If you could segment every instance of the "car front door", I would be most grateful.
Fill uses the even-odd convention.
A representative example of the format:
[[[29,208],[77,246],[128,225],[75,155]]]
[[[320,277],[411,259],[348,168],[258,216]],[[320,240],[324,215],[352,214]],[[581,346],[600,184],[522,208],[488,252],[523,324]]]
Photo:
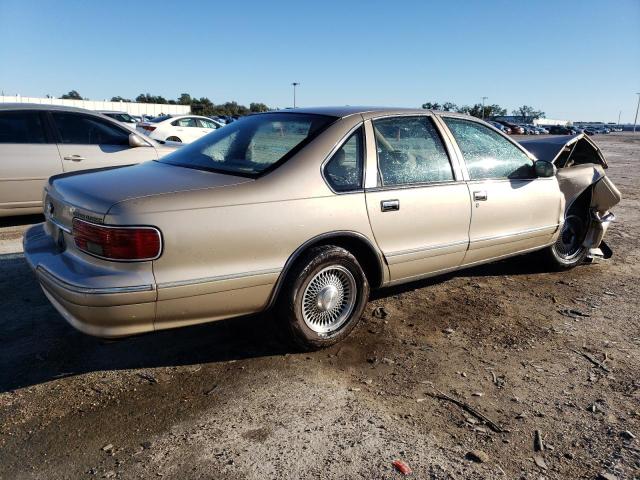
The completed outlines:
[[[0,214],[19,214],[21,209],[38,209],[42,203],[42,193],[45,182],[51,176],[62,172],[61,158],[51,133],[46,124],[45,111],[35,111],[16,110],[12,111],[0,111]]]
[[[64,172],[139,163],[144,161],[157,159],[157,153],[153,147],[130,147],[129,140],[130,131],[111,121],[92,115],[74,112],[55,111],[51,113],[58,135],[58,145],[63,161]]]
[[[551,243],[561,224],[563,209],[563,199],[556,177],[536,178],[532,159],[524,149],[497,131],[479,122],[460,117],[444,116],[442,118],[454,140],[459,154],[464,159],[463,172],[467,180],[472,208],[472,218],[469,233],[470,245],[463,264],[471,264],[537,248]]]
[[[197,118],[196,120],[198,128],[199,128],[203,135],[205,135],[213,131],[219,127],[211,120],[203,118]]]
[[[471,207],[467,188],[456,161],[451,157],[431,115],[383,117],[366,122],[368,163],[376,162],[377,171],[368,169],[366,195],[367,207],[372,228],[376,241],[388,264],[391,282],[405,281],[452,269],[460,265],[467,249]],[[371,178],[377,173],[378,178],[371,187]]]

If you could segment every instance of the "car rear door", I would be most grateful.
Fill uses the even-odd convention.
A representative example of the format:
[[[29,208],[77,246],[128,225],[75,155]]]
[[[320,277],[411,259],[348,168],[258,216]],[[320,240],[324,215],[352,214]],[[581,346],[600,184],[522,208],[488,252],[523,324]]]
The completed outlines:
[[[462,261],[467,249],[471,207],[467,188],[457,164],[441,135],[431,115],[394,116],[369,120],[364,124],[367,134],[367,163],[376,165],[373,171],[368,166],[366,197],[368,213],[376,241],[389,266],[391,282],[405,281],[456,268]]]
[[[139,163],[144,161],[157,159],[157,153],[153,147],[130,147],[129,138],[130,131],[112,121],[93,115],[76,112],[54,111],[50,113],[58,135],[58,145],[63,161],[64,172]]]
[[[3,213],[16,214],[21,208],[28,209],[39,208],[42,203],[42,194],[44,185],[49,177],[62,172],[61,159],[55,142],[46,122],[45,112],[36,110],[6,110],[0,112],[0,210],[7,210]]]
[[[563,211],[563,199],[556,177],[536,178],[532,158],[521,146],[499,132],[482,123],[465,118],[450,116],[441,116],[453,140],[458,153],[464,160],[461,166],[468,185],[472,209],[472,217],[469,232],[469,250],[464,259],[464,264],[470,264],[537,248],[549,244],[560,227]]]

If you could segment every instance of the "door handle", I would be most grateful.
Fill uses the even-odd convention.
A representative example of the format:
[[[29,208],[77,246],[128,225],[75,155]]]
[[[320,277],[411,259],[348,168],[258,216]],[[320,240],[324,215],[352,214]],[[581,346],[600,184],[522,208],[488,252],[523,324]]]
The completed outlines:
[[[473,197],[474,201],[486,201],[488,197],[486,191],[474,191],[473,193]]]
[[[385,200],[381,201],[381,211],[383,212],[394,211],[398,211],[400,208],[400,203],[398,199],[395,199],[391,200]]]
[[[70,156],[66,156],[62,158],[65,160],[70,161],[74,161],[76,162],[80,161],[85,160],[85,158],[79,155],[72,155]]]

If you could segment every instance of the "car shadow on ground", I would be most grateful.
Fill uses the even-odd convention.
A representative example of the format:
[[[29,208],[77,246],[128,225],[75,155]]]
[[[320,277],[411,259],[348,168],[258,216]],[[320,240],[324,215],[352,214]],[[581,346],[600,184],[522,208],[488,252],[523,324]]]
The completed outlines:
[[[271,313],[219,321],[208,324],[158,332],[112,341],[103,340],[85,335],[70,327],[51,305],[42,292],[24,258],[21,254],[0,255],[0,297],[2,303],[0,313],[0,393],[30,386],[61,378],[95,371],[194,365],[284,354],[293,351],[277,334],[276,320]],[[377,299],[443,282],[455,276],[469,277],[515,275],[541,272],[540,267],[527,256],[512,259],[374,292],[371,299]]]

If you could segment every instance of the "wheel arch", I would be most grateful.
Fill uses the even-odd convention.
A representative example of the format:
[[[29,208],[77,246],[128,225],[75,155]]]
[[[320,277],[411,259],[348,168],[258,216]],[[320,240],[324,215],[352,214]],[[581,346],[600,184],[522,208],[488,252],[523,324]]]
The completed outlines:
[[[280,274],[271,295],[267,308],[271,308],[277,299],[283,284],[291,268],[303,253],[314,247],[325,245],[333,245],[344,248],[354,255],[363,268],[368,281],[372,288],[379,288],[384,282],[386,264],[382,255],[370,240],[364,235],[360,233],[351,231],[335,231],[322,234],[314,237],[308,240],[298,247],[288,258],[283,269]]]

